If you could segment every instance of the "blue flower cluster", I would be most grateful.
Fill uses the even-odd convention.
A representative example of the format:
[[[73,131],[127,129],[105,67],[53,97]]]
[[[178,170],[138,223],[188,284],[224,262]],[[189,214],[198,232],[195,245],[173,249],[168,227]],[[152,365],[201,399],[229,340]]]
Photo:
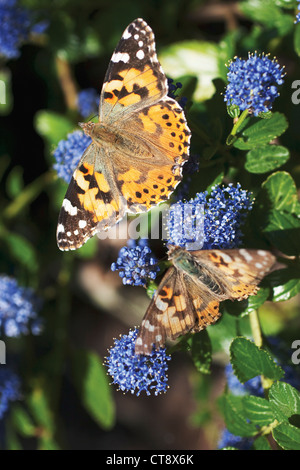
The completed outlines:
[[[10,59],[19,57],[20,53],[19,49],[23,42],[28,40],[30,32],[39,33],[44,32],[49,23],[45,22],[41,22],[32,27],[32,16],[30,11],[18,5],[17,0],[0,0],[0,55]]]
[[[241,244],[242,234],[241,227],[245,221],[248,211],[252,209],[253,201],[249,192],[241,189],[241,184],[236,185],[230,184],[226,187],[222,186],[214,186],[209,196],[206,190],[204,193],[197,193],[196,197],[186,202],[180,201],[170,207],[170,216],[167,222],[168,236],[168,244],[176,245],[189,249],[229,249],[237,247]],[[178,216],[182,222],[178,223]]]
[[[99,101],[99,94],[96,89],[92,88],[88,88],[88,89],[81,90],[78,94],[78,103],[77,101],[79,111],[81,115],[85,118],[86,118],[93,114],[97,114],[98,113]]]
[[[176,94],[178,90],[179,90],[182,88],[182,84],[179,82],[174,83],[173,79],[169,78],[168,79],[168,86],[169,90],[168,92],[168,96],[176,100],[183,109],[184,109],[187,103],[187,99],[186,97],[182,97],[178,100],[177,98],[178,98]]]
[[[42,327],[42,323],[37,314],[40,307],[40,302],[32,290],[33,289],[20,287],[15,279],[2,275],[0,278],[0,290],[1,294],[0,301],[0,327],[4,334],[9,337],[18,337],[23,334],[27,334],[30,332],[35,335],[40,334]]]
[[[154,280],[156,277],[159,270],[157,263],[157,259],[153,256],[152,251],[148,244],[148,240],[142,239],[137,242],[134,240],[129,240],[127,246],[121,248],[116,262],[111,265],[112,271],[118,271],[124,285],[145,286],[148,279]]]
[[[3,418],[9,407],[9,402],[17,400],[21,398],[20,387],[20,381],[17,375],[8,368],[1,368],[0,371],[0,420]]]
[[[172,358],[166,354],[166,349],[162,348],[158,350],[154,350],[150,356],[135,355],[134,351],[138,330],[136,329],[123,336],[119,339],[114,341],[114,346],[110,348],[108,357],[105,358],[105,365],[107,366],[109,375],[113,378],[113,384],[117,384],[122,392],[130,392],[138,397],[143,390],[149,396],[153,390],[155,395],[166,392],[168,379],[166,373],[168,369],[168,361]]]
[[[218,449],[220,449],[228,447],[234,447],[235,449],[242,450],[249,450],[251,447],[253,443],[253,439],[250,438],[237,436],[231,433],[228,429],[224,429],[222,433],[221,437],[218,443]]]
[[[297,8],[299,12],[298,12],[296,16],[295,21],[296,24],[300,22],[300,1],[298,1],[298,5]]]
[[[74,172],[79,162],[82,155],[86,149],[92,141],[90,137],[85,135],[82,131],[77,130],[69,134],[68,135],[66,140],[61,140],[53,154],[56,161],[54,168],[57,172],[58,176],[64,180],[65,182],[69,183]]]
[[[280,66],[276,59],[270,60],[268,55],[258,55],[255,51],[254,55],[249,53],[247,60],[241,59],[237,57],[229,63],[229,70],[227,76],[229,82],[226,88],[224,99],[228,105],[237,105],[242,112],[247,109],[256,116],[260,113],[269,111],[272,107],[275,98],[279,95],[277,87],[283,83],[284,71]]]

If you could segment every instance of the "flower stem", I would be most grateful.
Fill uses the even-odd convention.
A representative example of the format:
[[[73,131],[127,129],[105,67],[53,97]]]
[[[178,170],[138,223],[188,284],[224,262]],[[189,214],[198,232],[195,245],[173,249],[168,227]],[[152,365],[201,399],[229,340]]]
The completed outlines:
[[[3,218],[12,219],[17,216],[20,212],[34,200],[35,200],[40,193],[44,190],[46,186],[54,181],[56,177],[56,173],[50,170],[41,175],[37,178],[31,183],[27,185],[17,197],[7,206],[3,212]]]
[[[64,58],[58,55],[55,60],[56,62],[57,73],[64,96],[66,104],[69,110],[77,110],[77,87],[72,72],[69,62]]]
[[[247,109],[245,110],[244,110],[238,119],[235,123],[230,134],[229,135],[226,141],[227,145],[232,145],[236,139],[237,138],[236,136],[237,132],[241,125],[244,121],[248,115],[249,110]]]
[[[253,310],[253,311],[249,313],[250,323],[252,333],[256,346],[260,348],[263,346],[263,339],[261,327],[259,318],[257,310]],[[262,385],[265,391],[267,391],[270,387],[272,385],[273,381],[262,375],[261,378]]]

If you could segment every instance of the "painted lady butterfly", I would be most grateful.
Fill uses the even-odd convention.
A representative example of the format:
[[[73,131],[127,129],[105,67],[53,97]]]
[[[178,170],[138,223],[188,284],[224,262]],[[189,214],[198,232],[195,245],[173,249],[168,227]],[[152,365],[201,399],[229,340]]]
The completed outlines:
[[[136,341],[135,350],[136,354],[151,354],[153,343],[156,348],[163,347],[167,338],[174,339],[188,332],[197,332],[216,322],[220,316],[219,302],[227,299],[241,300],[257,293],[259,283],[272,267],[276,259],[270,252],[263,250],[244,249],[188,251],[179,247],[169,247],[168,255],[173,265],[166,272],[146,312]]]
[[[77,249],[96,233],[108,229],[124,217],[126,212],[135,213],[146,211],[163,201],[167,200],[182,178],[182,166],[188,158],[190,134],[183,111],[175,100],[167,96],[168,90],[167,79],[156,57],[154,35],[151,29],[143,19],[136,19],[125,30],[119,43],[112,56],[101,92],[99,110],[99,123],[88,122],[80,124],[86,134],[92,138],[92,142],[83,155],[73,175],[60,211],[57,230],[58,247],[62,250]]]

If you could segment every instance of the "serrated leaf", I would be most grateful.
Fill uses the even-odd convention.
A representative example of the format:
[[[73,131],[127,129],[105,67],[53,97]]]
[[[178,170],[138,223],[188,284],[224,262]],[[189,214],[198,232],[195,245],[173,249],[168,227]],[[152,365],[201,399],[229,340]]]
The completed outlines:
[[[275,440],[283,449],[288,450],[300,450],[300,429],[288,423],[282,423],[272,430],[272,435]]]
[[[84,406],[89,413],[100,426],[105,429],[111,429],[114,423],[115,415],[115,410],[106,372],[98,355],[90,351],[78,351],[72,355],[72,375],[75,386]]]
[[[277,302],[288,300],[296,295],[300,292],[300,273],[298,268],[292,268],[288,267],[288,268],[277,270],[268,275],[268,281],[273,289],[272,301]]]
[[[254,148],[268,144],[272,140],[284,133],[288,126],[288,123],[285,116],[279,112],[275,112],[270,119],[248,118],[250,119],[245,120],[245,128],[241,127],[242,131],[238,138],[233,145],[237,148],[241,150],[250,150]]]
[[[237,337],[232,342],[230,346],[230,360],[235,374],[241,383],[244,383],[248,380],[259,375],[262,375],[272,380],[279,380],[284,374],[281,368],[277,365],[266,351],[257,347],[253,342],[243,337]]]
[[[284,382],[275,382],[271,387],[269,391],[269,397],[270,403],[273,407],[274,414],[277,420],[280,422],[287,419],[293,415],[300,414],[300,395],[298,391],[293,387],[291,385]]]
[[[194,364],[198,371],[204,374],[208,374],[211,372],[212,352],[212,348],[210,338],[206,330],[201,331],[192,335],[190,340],[191,344],[191,353]]]
[[[248,422],[246,416],[244,412],[243,403],[243,397],[239,396],[235,396],[230,394],[226,394],[221,397],[220,403],[223,413],[227,429],[233,434],[243,437],[249,437],[255,435],[257,432],[256,426],[253,424]]]
[[[289,157],[289,150],[283,146],[275,145],[267,145],[262,147],[261,147],[250,150],[247,154],[246,157],[245,169],[251,173],[260,174],[272,171],[276,169],[285,164]]]
[[[253,447],[256,450],[272,450],[272,449],[266,437],[264,436],[259,436],[258,438],[254,440]]]
[[[269,401],[263,398],[250,395],[243,397],[243,405],[245,413],[248,419],[254,424],[261,426],[265,426],[271,424],[275,418],[273,409]]]
[[[263,232],[267,239],[277,248],[284,253],[290,256],[299,255],[300,251],[299,243],[300,235],[300,219],[294,215],[290,213],[286,213],[274,210],[269,212],[268,217],[269,221],[265,227],[263,228]]]
[[[273,210],[281,211],[294,212],[296,208],[298,200],[297,191],[296,185],[293,179],[289,173],[282,171],[271,174],[262,185],[262,194],[266,200],[266,205],[270,205]]]

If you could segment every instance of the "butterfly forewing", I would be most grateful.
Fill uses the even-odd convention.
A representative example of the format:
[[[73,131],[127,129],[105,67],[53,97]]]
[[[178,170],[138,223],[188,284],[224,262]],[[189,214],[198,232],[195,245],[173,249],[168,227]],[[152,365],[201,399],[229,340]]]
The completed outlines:
[[[110,62],[100,97],[99,114],[99,123],[86,123],[81,125],[87,135],[94,141],[83,156],[71,180],[58,221],[57,236],[58,245],[61,250],[78,249],[95,233],[108,229],[117,223],[127,212],[134,213],[143,212],[168,199],[182,178],[182,167],[189,154],[190,131],[187,125],[183,111],[177,102],[167,96],[168,89],[167,80],[157,59],[153,32],[144,20],[138,18],[126,28]]]

